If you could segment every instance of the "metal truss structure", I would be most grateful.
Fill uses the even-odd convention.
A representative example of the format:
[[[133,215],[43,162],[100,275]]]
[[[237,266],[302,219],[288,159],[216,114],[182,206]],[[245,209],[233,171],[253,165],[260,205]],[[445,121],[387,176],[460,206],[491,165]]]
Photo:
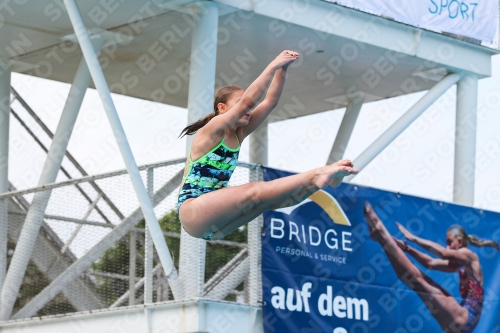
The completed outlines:
[[[101,331],[99,321],[106,322],[105,327],[125,313],[139,313],[142,317],[138,327],[126,327],[123,331],[136,331],[139,326],[151,330],[161,327],[160,315],[178,318],[180,322],[168,324],[176,331],[202,332],[216,323],[204,318],[227,312],[240,319],[230,322],[224,331],[231,332],[240,320],[249,331],[261,331],[260,230],[263,222],[261,217],[249,224],[245,242],[215,241],[208,246],[227,246],[237,251],[205,281],[207,242],[191,237],[183,230],[179,232],[164,231],[160,226],[158,209],[174,195],[181,181],[184,159],[169,161],[138,167],[134,159],[98,58],[103,47],[120,46],[116,39],[119,32],[87,26],[75,0],[64,0],[65,15],[69,17],[74,34],[64,36],[77,42],[82,53],[57,130],[53,134],[11,85],[11,71],[24,59],[22,55],[5,60],[0,75],[0,210],[0,322],[0,331],[15,331],[19,322],[30,327],[37,326],[27,319],[35,316],[58,295],[62,295],[81,316],[90,310],[97,314],[94,321],[86,316],[89,326]],[[189,43],[179,48],[190,49],[189,87],[177,93],[185,97],[190,123],[210,112],[210,103],[204,103],[206,96],[213,96],[219,59],[217,35],[221,28],[220,18],[237,12],[252,13],[253,18],[240,24],[261,29],[262,23],[277,22],[294,31],[305,33],[328,51],[337,52],[337,46],[324,40],[361,45],[374,60],[388,54],[403,64],[404,69],[391,75],[386,84],[369,89],[359,81],[349,81],[353,75],[346,75],[347,86],[332,86],[332,100],[316,98],[305,82],[291,88],[292,94],[284,97],[285,103],[297,100],[295,94],[311,105],[311,113],[285,105],[269,122],[297,117],[334,108],[348,107],[328,158],[329,163],[342,158],[363,103],[386,98],[406,82],[428,92],[353,162],[362,169],[452,86],[457,84],[456,142],[454,165],[454,202],[466,205],[474,204],[474,181],[463,175],[462,169],[475,170],[477,99],[478,80],[491,75],[491,56],[498,51],[389,21],[376,21],[368,14],[314,0],[297,15],[280,15],[289,11],[291,0],[253,1],[220,0],[199,2],[179,0],[162,3],[162,12],[177,18],[193,17]],[[127,170],[89,176],[67,148],[85,93],[92,81],[98,92]],[[8,180],[9,119],[15,119],[48,155],[36,188],[17,190]],[[248,173],[240,182],[262,180],[259,164],[267,164],[267,122],[250,137],[250,159],[253,164],[240,163],[241,169]],[[118,243],[129,249],[130,262],[128,275],[95,270],[92,265]],[[32,263],[48,281],[47,285],[14,312],[27,267]],[[51,213],[48,209],[53,195],[71,188],[84,203],[78,216]],[[128,283],[126,291],[110,303],[102,299],[96,288],[97,278],[110,278]],[[95,244],[78,256],[72,252],[73,245],[86,228],[106,230]],[[52,140],[50,147],[46,146],[11,105],[18,102]],[[118,204],[106,181],[118,186],[126,182],[128,191],[136,198],[133,205]],[[48,221],[77,225],[64,242]],[[326,14],[332,9],[347,18],[346,24],[332,30]],[[454,57],[435,57],[436,48],[445,43],[455,50]],[[165,239],[180,240],[178,262],[174,262],[174,256]],[[65,156],[82,176],[75,179],[62,165]],[[245,305],[222,302],[230,293],[242,295]],[[55,320],[39,326],[40,331],[49,331],[65,323]],[[307,80],[307,71],[317,71],[313,63],[302,68],[302,80]],[[371,22],[379,32],[367,38],[367,22]],[[7,270],[8,242],[16,243]],[[136,262],[144,266],[144,276],[137,277]],[[327,96],[330,88],[319,87],[317,93]],[[424,64],[425,71],[413,75],[412,70]],[[347,64],[354,71],[366,63]],[[238,82],[245,84],[252,75],[243,75]],[[408,47],[395,50],[393,40]],[[154,175],[161,170],[169,175],[159,179]],[[59,172],[66,176],[66,181],[56,182]],[[130,306],[120,312],[111,309],[126,305]],[[410,89],[397,94],[403,95],[416,91]],[[141,97],[143,92],[137,91],[130,94]],[[174,300],[167,301],[169,289]],[[244,282],[244,291],[235,290]],[[143,219],[145,228],[136,227]],[[472,138],[464,142],[458,136]],[[144,254],[136,249],[139,242]],[[159,306],[154,307],[154,293]]]

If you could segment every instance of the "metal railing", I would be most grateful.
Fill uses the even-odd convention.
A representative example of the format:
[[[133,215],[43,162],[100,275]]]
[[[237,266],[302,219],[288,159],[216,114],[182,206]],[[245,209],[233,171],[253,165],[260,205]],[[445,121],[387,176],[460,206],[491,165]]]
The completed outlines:
[[[21,198],[28,207],[35,192],[51,191],[52,195],[44,216],[45,222],[61,241],[53,247],[55,251],[73,256],[69,264],[50,276],[38,267],[37,262],[32,261],[24,277],[23,285],[39,292],[31,294],[20,293],[12,319],[17,319],[110,307],[116,307],[143,303],[150,298],[153,303],[173,299],[156,253],[148,255],[145,250],[147,233],[137,199],[130,183],[126,169],[102,174],[83,177],[37,187],[11,191],[0,195],[1,199],[9,199],[9,222],[21,226],[27,213],[27,208],[17,204]],[[230,300],[250,304],[258,304],[261,298],[259,269],[260,255],[260,218],[222,240],[207,242],[205,266],[205,298]],[[153,185],[155,214],[161,222],[163,234],[171,252],[175,265],[179,265],[181,233],[176,211],[176,200],[185,158],[145,165],[139,167],[144,182],[150,181]],[[231,180],[230,187],[261,179],[260,165],[240,163]],[[124,220],[113,214],[106,220],[95,209],[99,209],[106,215],[114,209],[103,200],[98,200],[102,195],[95,188],[102,190],[124,215]],[[46,297],[55,283],[65,283],[62,293],[52,293],[50,299]],[[89,288],[99,301],[85,304],[85,295]],[[14,251],[24,251],[15,247],[15,239],[11,238],[10,249]],[[77,186],[94,199],[89,203]],[[87,289],[78,287],[78,279],[83,279]],[[152,270],[145,269],[147,261],[153,261]],[[51,255],[43,252],[37,254],[43,257]],[[111,237],[115,232],[123,236]],[[124,237],[128,243],[119,242]]]

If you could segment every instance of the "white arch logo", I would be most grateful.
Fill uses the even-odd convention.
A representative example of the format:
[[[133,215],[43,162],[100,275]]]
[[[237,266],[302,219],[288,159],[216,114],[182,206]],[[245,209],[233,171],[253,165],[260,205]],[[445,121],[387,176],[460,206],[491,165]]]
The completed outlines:
[[[351,224],[348,218],[335,198],[327,192],[323,190],[319,190],[310,196],[309,198],[294,206],[278,209],[276,211],[285,213],[289,215],[297,208],[311,201],[315,203],[323,209],[332,220],[336,224],[342,225],[351,226]]]

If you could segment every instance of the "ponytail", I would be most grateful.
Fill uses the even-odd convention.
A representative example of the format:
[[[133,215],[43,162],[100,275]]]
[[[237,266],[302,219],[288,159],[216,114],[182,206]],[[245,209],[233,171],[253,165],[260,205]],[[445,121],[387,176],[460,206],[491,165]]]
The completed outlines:
[[[492,240],[479,239],[476,235],[468,235],[463,227],[457,224],[456,224],[449,227],[448,231],[453,231],[455,237],[459,238],[463,240],[463,247],[467,247],[469,243],[477,247],[491,247],[496,249],[500,251],[499,243]]]
[[[226,104],[229,99],[234,91],[242,90],[240,87],[231,85],[229,86],[225,86],[218,89],[215,95],[213,109],[213,113],[209,114],[203,118],[189,125],[182,130],[179,136],[181,138],[186,135],[192,135],[196,133],[200,129],[206,125],[210,120],[219,115],[218,103]]]
[[[191,135],[196,133],[199,129],[203,127],[212,119],[219,114],[217,113],[211,113],[209,114],[203,118],[189,125],[183,129],[179,136],[179,138],[181,138],[186,135]]]
[[[492,240],[488,240],[480,239],[474,235],[468,235],[467,238],[468,242],[473,245],[477,247],[491,247],[497,249],[495,250],[500,250],[499,247],[499,243]]]

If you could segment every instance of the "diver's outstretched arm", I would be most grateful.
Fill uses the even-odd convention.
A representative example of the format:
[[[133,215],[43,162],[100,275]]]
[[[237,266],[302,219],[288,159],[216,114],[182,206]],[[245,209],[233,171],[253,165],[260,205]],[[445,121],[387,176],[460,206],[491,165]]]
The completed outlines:
[[[399,247],[405,252],[406,252],[416,259],[421,265],[428,269],[441,271],[446,272],[456,272],[459,267],[448,260],[434,258],[412,247],[407,245],[405,241],[402,241],[393,237]]]
[[[243,132],[242,139],[246,137],[250,134],[263,122],[278,103],[282,93],[286,78],[288,66],[284,66],[276,71],[274,77],[263,101],[256,106],[252,112],[250,120],[248,125],[242,127]]]
[[[276,57],[244,92],[243,94],[236,104],[229,110],[219,116],[215,117],[204,126],[203,130],[208,133],[212,133],[219,135],[229,128],[233,126],[247,113],[254,108],[264,93],[268,85],[274,76],[276,71],[280,68],[285,67],[298,58],[298,53],[291,51],[284,51]]]
[[[414,235],[410,232],[403,226],[399,223],[396,223],[399,229],[403,234],[406,239],[417,244],[442,259],[448,260],[452,262],[456,265],[462,266],[467,264],[474,260],[474,253],[467,248],[463,247],[457,250],[450,249],[446,248],[441,245],[437,243]]]

